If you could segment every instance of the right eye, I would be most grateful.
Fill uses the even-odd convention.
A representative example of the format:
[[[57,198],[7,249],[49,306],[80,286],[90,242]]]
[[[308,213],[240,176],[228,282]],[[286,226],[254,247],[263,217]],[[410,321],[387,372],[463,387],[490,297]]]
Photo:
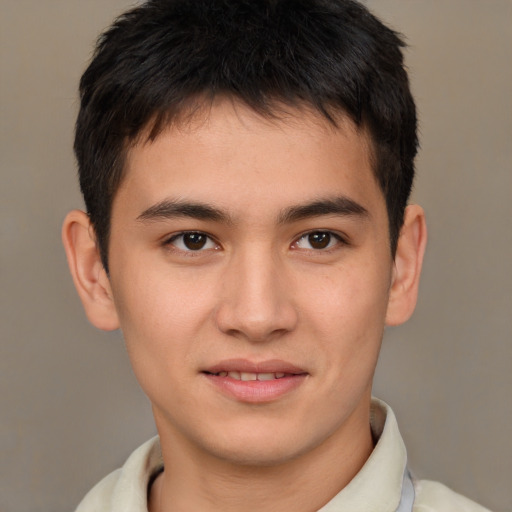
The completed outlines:
[[[204,233],[191,231],[189,232],[182,232],[174,235],[165,242],[165,245],[172,245],[175,249],[186,252],[196,252],[205,250],[218,249],[219,247],[217,243],[210,237]]]
[[[336,246],[342,245],[343,241],[340,235],[330,231],[320,230],[310,232],[303,235],[293,244],[293,248],[300,249],[320,251],[332,249],[336,248]]]

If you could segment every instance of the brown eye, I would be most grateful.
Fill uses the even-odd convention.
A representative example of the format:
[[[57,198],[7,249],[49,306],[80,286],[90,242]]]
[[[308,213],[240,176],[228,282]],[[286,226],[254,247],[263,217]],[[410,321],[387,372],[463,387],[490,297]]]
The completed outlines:
[[[192,250],[199,250],[205,247],[208,238],[206,235],[199,233],[187,233],[183,235],[183,243],[187,249]]]
[[[325,250],[332,249],[339,245],[344,245],[344,241],[339,234],[329,231],[312,231],[301,236],[293,245],[293,249],[316,250]]]
[[[331,239],[331,234],[327,232],[315,232],[308,235],[308,241],[310,245],[313,249],[324,249],[330,245]]]
[[[182,232],[171,237],[165,244],[170,245],[181,251],[188,252],[195,251],[195,252],[212,249],[216,249],[219,247],[212,238],[204,233],[191,231],[189,232]]]

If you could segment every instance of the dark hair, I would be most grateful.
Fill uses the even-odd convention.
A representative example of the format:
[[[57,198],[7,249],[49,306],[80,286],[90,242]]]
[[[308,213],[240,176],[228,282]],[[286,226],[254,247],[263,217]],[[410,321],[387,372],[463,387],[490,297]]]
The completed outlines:
[[[80,184],[104,266],[108,271],[108,247],[112,201],[122,179],[126,149],[149,129],[151,139],[202,98],[203,102],[224,95],[243,102],[264,116],[279,116],[279,105],[312,107],[334,124],[336,113],[344,113],[370,134],[373,150],[372,159],[374,172],[385,197],[388,212],[391,250],[394,254],[414,174],[414,158],[417,152],[416,115],[401,51],[404,44],[399,35],[384,25],[363,6],[353,0],[151,0],[119,17],[99,39],[93,59],[80,80],[81,106],[77,121],[74,147],[79,167]]]

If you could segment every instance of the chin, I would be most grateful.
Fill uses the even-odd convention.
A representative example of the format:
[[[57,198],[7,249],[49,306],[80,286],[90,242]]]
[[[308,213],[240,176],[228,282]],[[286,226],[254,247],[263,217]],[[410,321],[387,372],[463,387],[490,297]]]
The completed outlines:
[[[222,436],[215,441],[211,435],[202,446],[215,458],[240,466],[263,467],[277,466],[288,462],[311,450],[321,443],[321,439],[306,439],[301,436],[297,436],[296,429],[280,429],[272,428],[261,428],[232,431],[224,431]],[[301,429],[301,434],[305,432]]]
[[[279,446],[273,443],[265,446],[255,444],[251,446],[245,445],[241,446],[219,447],[211,453],[217,458],[224,461],[238,466],[255,467],[275,467],[286,463],[294,459],[300,455],[300,451],[294,447],[286,448],[281,445]]]

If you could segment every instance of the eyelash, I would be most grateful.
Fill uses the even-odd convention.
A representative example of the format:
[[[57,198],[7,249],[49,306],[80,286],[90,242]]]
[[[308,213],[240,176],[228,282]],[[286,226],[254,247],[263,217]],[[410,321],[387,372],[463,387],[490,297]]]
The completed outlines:
[[[301,241],[306,239],[314,235],[327,235],[329,239],[326,247],[318,248],[313,247],[305,249],[306,250],[314,252],[330,252],[337,249],[339,245],[348,245],[347,241],[344,237],[337,233],[329,230],[313,230],[302,234],[293,242],[292,247],[297,246]],[[334,240],[335,244],[331,245]]]
[[[168,247],[172,247],[172,249],[178,252],[187,254],[188,255],[196,255],[206,250],[216,250],[220,247],[218,243],[215,239],[206,233],[199,231],[182,231],[184,232],[177,233],[164,240],[163,246]],[[181,238],[182,240],[181,245],[186,245],[182,238],[188,235],[190,236],[195,235],[199,237],[205,237],[205,244],[215,244],[215,247],[209,247],[205,250],[202,246],[195,250],[190,248],[182,248],[178,247],[173,243]]]
[[[219,249],[220,245],[212,236],[200,231],[184,231],[175,234],[164,240],[162,245],[178,252],[191,256],[197,256],[202,252]],[[330,252],[336,249],[338,245],[348,245],[347,241],[344,237],[337,233],[329,230],[314,230],[301,234],[291,245],[292,250],[300,250],[301,248],[297,247],[300,242],[314,235],[328,235],[329,239],[326,247],[316,248],[312,247],[302,249],[304,250],[318,253],[323,252],[323,253]],[[190,236],[195,235],[206,238],[205,245],[214,243],[215,247],[199,247],[196,249],[177,247],[174,242],[182,238],[181,245],[185,245],[183,238],[188,235]],[[331,245],[334,240],[334,246]]]

